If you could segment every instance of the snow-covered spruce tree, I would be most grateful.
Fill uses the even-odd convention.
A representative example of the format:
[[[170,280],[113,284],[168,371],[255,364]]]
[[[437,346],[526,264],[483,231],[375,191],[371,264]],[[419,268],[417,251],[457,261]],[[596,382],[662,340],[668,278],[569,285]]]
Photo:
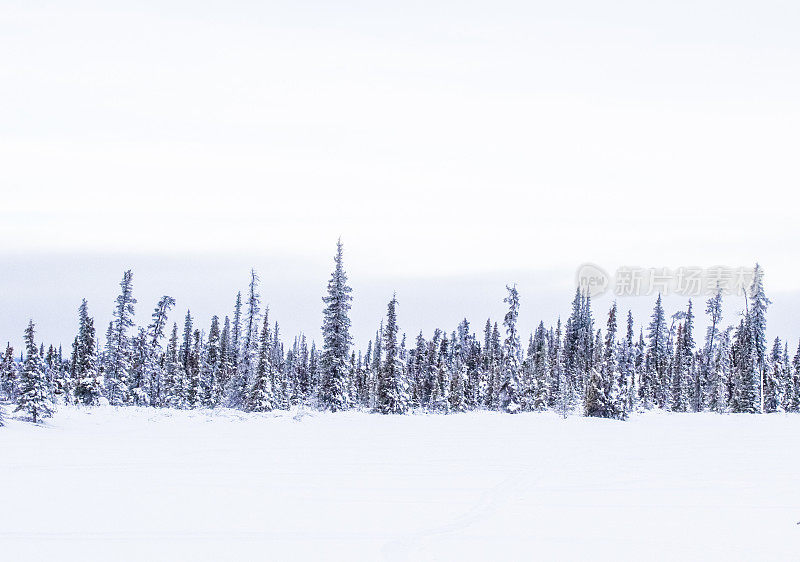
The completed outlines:
[[[617,306],[615,301],[609,311],[605,341],[595,346],[595,350],[601,357],[593,366],[587,387],[584,403],[584,412],[586,416],[607,418],[618,417],[623,417],[624,408],[617,384],[617,355],[616,344],[617,322]]]
[[[551,396],[553,396],[553,406],[562,416],[566,417],[569,411],[571,391],[569,387],[567,371],[564,365],[563,348],[562,343],[562,324],[559,316],[552,346],[553,344],[554,353],[551,359],[551,366],[553,370],[551,377],[555,386],[555,392],[551,391]]]
[[[668,372],[669,360],[667,345],[667,328],[661,295],[659,293],[648,329],[648,346],[645,354],[643,378],[640,398],[645,408],[651,408],[656,405],[663,408],[665,404],[666,394],[662,388],[666,383],[666,376]]]
[[[191,354],[193,333],[193,320],[189,309],[187,311],[184,322],[184,326],[181,346],[180,349],[180,361],[182,362],[184,369],[188,372],[188,366]]]
[[[74,391],[69,362],[63,358],[63,349],[60,344],[58,348],[54,348],[56,357],[55,359],[54,378],[55,388],[54,392],[58,395],[60,395],[65,405],[73,404]]]
[[[571,405],[575,396],[578,392],[579,380],[581,378],[582,360],[585,351],[582,347],[584,329],[582,325],[584,317],[583,312],[583,295],[578,287],[572,303],[572,311],[565,325],[563,356],[563,365],[566,377],[566,386],[563,390],[566,401]]]
[[[465,386],[464,395],[464,410],[473,410],[480,405],[479,393],[482,375],[482,362],[480,345],[475,335],[469,332],[469,326],[466,320],[463,320],[459,328],[459,337],[461,341],[462,366]]]
[[[194,374],[193,372],[196,362],[193,357],[194,335],[193,320],[188,310],[184,322],[184,326],[179,354],[180,394],[182,401],[181,407],[187,407],[192,408],[196,399],[192,394],[191,388],[193,384]]]
[[[500,331],[497,322],[494,322],[491,337],[491,370],[490,377],[491,383],[488,389],[487,404],[490,408],[495,409],[499,408],[499,394],[503,379],[502,375],[503,361],[503,348],[501,340]]]
[[[734,331],[731,348],[732,365],[731,388],[731,410],[735,412],[745,412],[752,413],[756,411],[757,391],[757,382],[754,377],[751,346],[752,331],[749,326],[749,315],[745,314]]]
[[[17,375],[17,367],[14,358],[14,349],[8,342],[4,354],[0,362],[0,394],[10,401],[14,399]]]
[[[357,357],[357,375],[359,383],[357,407],[363,407],[367,404],[369,399],[368,372],[367,366],[368,362],[360,350]]]
[[[238,363],[230,382],[228,393],[229,405],[233,407],[245,407],[246,398],[256,366],[258,351],[258,326],[261,300],[258,290],[259,277],[253,268],[249,285],[241,348]],[[236,330],[236,317],[240,315],[239,310],[240,300],[237,296],[237,310],[234,315],[234,333]]]
[[[425,367],[427,352],[427,343],[421,330],[415,340],[415,346],[411,353],[409,364],[410,402],[411,408],[424,406],[424,381]]]
[[[432,404],[433,400],[438,400],[441,395],[441,390],[436,390],[439,377],[439,356],[441,348],[442,331],[435,328],[432,338],[426,342],[425,357],[424,357],[420,375],[421,379],[421,405],[426,408],[433,409]]]
[[[112,405],[124,404],[129,400],[128,385],[128,376],[131,365],[131,342],[127,332],[133,326],[134,306],[138,301],[133,297],[132,276],[132,271],[128,270],[124,273],[120,286],[121,290],[116,300],[116,306],[113,313],[113,319],[109,332],[109,337],[106,343],[105,368],[105,377],[107,396]]]
[[[349,375],[348,370],[349,349],[351,344],[349,311],[351,307],[352,290],[347,283],[347,277],[343,265],[343,245],[339,238],[334,260],[335,265],[327,287],[327,296],[323,297],[324,305],[322,330],[323,348],[320,363],[321,374],[320,405],[323,409],[338,411],[346,408],[348,402],[347,383]]]
[[[449,412],[462,412],[466,410],[465,398],[466,378],[467,374],[465,365],[462,364],[453,368],[449,383],[450,387],[448,392],[449,408]]]
[[[641,398],[643,394],[642,390],[646,376],[646,346],[643,329],[640,328],[639,337],[634,347],[634,373],[635,401],[637,410],[644,408],[643,402]]]
[[[785,376],[783,366],[783,345],[780,338],[776,337],[769,357],[764,380],[764,411],[769,413],[776,412],[783,410],[785,382]]]
[[[299,403],[303,404],[307,404],[312,396],[313,384],[313,376],[311,366],[311,356],[307,338],[304,334],[300,337],[298,371]],[[368,398],[368,392],[366,382],[366,372],[360,351],[358,357],[359,381],[359,405],[365,405]]]
[[[183,367],[179,355],[178,330],[177,323],[173,323],[172,329],[165,356],[164,405],[173,408],[183,408],[185,403],[183,373]]]
[[[519,394],[519,381],[521,358],[521,346],[517,328],[520,301],[518,292],[515,286],[506,286],[508,294],[504,301],[509,307],[503,322],[506,332],[506,337],[503,350],[503,358],[502,381],[498,394],[500,407],[510,413],[515,413],[519,411],[521,406]]]
[[[793,398],[794,391],[793,384],[793,373],[792,366],[789,354],[788,342],[784,342],[784,346],[782,359],[783,383],[783,392],[781,409],[785,412],[789,412]]]
[[[610,310],[607,325],[606,337],[604,342],[602,359],[605,389],[608,403],[608,417],[619,419],[626,419],[628,414],[627,378],[624,372],[625,366],[620,363],[626,358],[621,351],[626,348],[627,339],[620,344],[617,340],[617,305],[615,300]],[[632,326],[628,326],[628,333],[632,338]]]
[[[358,404],[358,388],[357,384],[359,379],[359,372],[360,366],[357,360],[356,352],[352,350],[350,357],[350,362],[348,368],[348,395],[349,399],[348,403],[348,407],[356,407]]]
[[[74,382],[74,394],[75,400],[78,404],[94,406],[100,404],[103,394],[102,377],[98,370],[97,344],[93,319],[89,316],[87,302],[84,298],[79,308],[79,326],[78,333],[73,343],[73,353],[71,363],[71,376]]]
[[[716,370],[720,364],[716,361],[718,353],[717,349],[721,331],[722,311],[722,291],[718,284],[714,295],[708,299],[705,311],[709,319],[709,324],[706,331],[706,337],[698,376],[706,386],[707,390],[703,399],[710,409],[716,411],[717,401],[719,397],[714,395],[714,389],[718,390],[715,382],[718,374]]]
[[[601,368],[604,354],[603,347],[603,339],[602,332],[599,328],[595,333],[594,344],[593,342],[591,360],[590,364],[592,367],[597,366]]]
[[[223,404],[226,390],[228,387],[234,363],[232,356],[231,329],[230,319],[226,315],[223,325],[222,331],[220,335],[220,343],[219,360],[214,380],[214,386],[212,390],[213,400],[214,407]]]
[[[679,323],[677,333],[677,343],[674,358],[672,364],[672,383],[671,402],[670,406],[673,411],[680,412],[686,412],[688,403],[685,367],[686,363],[685,358],[685,351],[683,343],[684,337],[684,325]]]
[[[728,328],[720,332],[716,351],[710,369],[711,379],[710,377],[709,409],[718,413],[724,413],[732,406],[731,385],[733,368],[732,345],[731,341],[732,327]]]
[[[144,370],[149,404],[156,406],[163,406],[163,388],[165,374],[164,370],[163,351],[161,342],[165,334],[169,312],[175,304],[175,299],[165,294],[158,302],[151,317],[151,323],[147,329],[148,340],[147,344]]]
[[[378,376],[378,381],[376,397],[376,411],[383,414],[403,414],[406,410],[407,402],[403,394],[403,366],[399,358],[398,339],[398,328],[396,312],[397,302],[396,293],[388,304],[387,321],[384,331],[385,356],[381,366],[381,370]]]
[[[618,310],[616,301],[614,301],[608,315],[606,333],[599,356],[607,408],[607,417],[624,418],[624,401],[619,384],[619,351],[617,339],[618,327]]]
[[[312,340],[308,358],[308,370],[309,388],[307,393],[307,397],[309,401],[317,399],[318,393],[319,366],[318,355],[319,355],[316,348],[316,343]],[[367,398],[371,399],[371,395]]]
[[[188,408],[197,408],[203,406],[203,392],[201,377],[201,359],[202,347],[201,334],[199,330],[195,329],[192,335],[191,349],[188,356],[185,368],[187,379],[187,385],[186,399]]]
[[[260,336],[260,343],[258,357],[258,362],[253,383],[249,391],[246,405],[248,410],[258,412],[271,411],[274,407],[274,394],[273,389],[274,367],[272,363],[272,341],[269,324],[268,313],[265,313],[264,324]]]
[[[798,343],[797,350],[793,358],[791,368],[790,397],[786,404],[788,404],[787,411],[792,412],[800,412],[800,343]]]
[[[683,320],[678,325],[677,334],[674,344],[674,351],[670,368],[671,376],[671,385],[668,405],[672,410],[677,412],[698,411],[703,407],[702,392],[702,385],[699,378],[695,377],[694,362],[693,318],[692,303],[690,299],[686,313],[677,313],[673,318]]]
[[[373,349],[372,366],[371,370],[372,374],[370,384],[370,389],[369,408],[375,410],[378,406],[378,390],[383,371],[384,363],[383,359],[385,330],[384,329],[383,321],[382,319],[376,332]]]
[[[275,407],[281,409],[288,410],[290,406],[289,401],[289,396],[288,381],[283,350],[283,346],[280,340],[280,330],[278,322],[276,321],[273,329],[271,351],[270,350],[271,362],[273,369],[273,378],[272,376]]]
[[[215,314],[212,318],[208,338],[207,346],[203,355],[202,366],[202,378],[203,396],[202,401],[204,406],[210,408],[217,406],[217,395],[216,390],[218,386],[218,382],[221,360],[221,334],[219,324],[219,317]]]
[[[469,322],[464,318],[459,324],[454,335],[453,366],[453,373],[454,377],[451,383],[451,409],[453,409],[455,403],[459,400],[454,393],[458,384],[463,384],[463,403],[460,410],[456,409],[456,411],[463,411],[468,409],[468,403],[470,402],[469,393],[472,383],[470,376],[471,375],[468,363],[471,351],[473,338],[470,332]],[[461,381],[457,381],[460,377]]]
[[[241,292],[237,292],[234,309],[231,328],[230,347],[230,355],[233,369],[238,369],[239,358],[241,353],[242,316],[242,297]]]
[[[35,327],[32,319],[25,331],[24,339],[26,350],[26,356],[21,370],[15,411],[21,411],[29,415],[34,423],[53,414],[53,406],[49,397],[50,393],[47,384],[47,380],[39,350],[35,343]]]
[[[602,354],[599,348],[602,343],[602,339],[600,330],[594,331],[594,321],[591,310],[591,297],[587,293],[582,300],[581,317],[581,326],[579,342],[579,367],[578,392],[575,397],[576,402],[581,399],[589,376],[594,365],[598,364],[600,358]]]
[[[483,369],[481,344],[474,333],[471,338],[471,346],[467,362],[469,387],[467,389],[467,402],[466,406],[468,410],[474,410],[482,407],[481,391],[484,374]]]
[[[531,339],[528,352],[527,365],[529,374],[527,382],[527,391],[526,410],[539,411],[545,410],[550,402],[550,375],[548,335],[543,322],[540,323]]]
[[[744,383],[744,395],[745,408],[749,411],[764,411],[763,395],[764,379],[766,372],[766,354],[767,350],[766,329],[766,313],[768,305],[772,303],[765,295],[763,283],[763,272],[759,264],[755,264],[754,275],[749,294],[748,324],[751,331],[750,349],[751,353],[751,369],[746,373],[747,379]]]
[[[487,319],[484,329],[484,341],[481,350],[481,378],[477,392],[477,403],[485,407],[491,407],[491,402],[492,374],[492,359],[493,355],[492,348],[492,327],[491,320]]]
[[[449,400],[450,383],[449,385],[450,374],[448,366],[449,342],[446,334],[442,334],[439,349],[436,355],[433,384],[429,404],[429,409],[434,412],[447,413],[450,405]]]
[[[618,349],[618,360],[619,372],[618,385],[623,406],[623,417],[625,417],[636,408],[636,388],[635,365],[634,324],[633,317],[630,309],[627,316],[626,334]]]
[[[519,379],[520,385],[519,391],[521,403],[521,408],[524,412],[533,410],[533,357],[534,353],[533,342],[533,334],[530,334],[528,339],[527,350],[522,360]]]
[[[62,394],[63,390],[63,381],[61,378],[61,370],[62,366],[59,358],[57,349],[51,344],[43,355],[43,365],[45,370],[51,402],[55,403],[57,394]],[[43,353],[44,347],[43,343],[39,350]]]
[[[695,359],[694,318],[693,305],[691,300],[689,300],[683,326],[683,337],[681,342],[683,361],[682,369],[685,379],[687,387],[687,399],[693,411],[698,412],[703,410],[705,406],[703,397],[704,387],[703,381],[698,375]]]
[[[2,404],[0,404],[0,427],[4,427],[5,415],[4,409]]]
[[[146,372],[149,340],[146,330],[140,327],[131,341],[131,364],[128,379],[128,384],[129,400],[131,404],[141,406],[150,404],[147,390],[149,387],[149,373]]]
[[[594,323],[591,312],[591,300],[589,296],[584,294],[578,289],[574,298],[572,314],[568,320],[565,331],[564,356],[564,364],[567,376],[567,385],[570,392],[569,397],[570,405],[579,403],[583,400],[587,383],[593,367],[595,351],[594,346],[595,335],[594,330]]]
[[[605,393],[604,384],[601,368],[598,366],[592,369],[589,378],[586,389],[584,401],[584,415],[588,417],[598,417],[607,418],[609,409]]]

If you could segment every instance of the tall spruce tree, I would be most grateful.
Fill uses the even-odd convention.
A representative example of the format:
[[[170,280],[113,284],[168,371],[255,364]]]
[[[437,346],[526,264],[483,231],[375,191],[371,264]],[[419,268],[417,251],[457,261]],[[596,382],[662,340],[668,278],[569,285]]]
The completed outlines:
[[[15,411],[21,411],[29,415],[35,424],[42,419],[51,416],[53,412],[53,405],[50,399],[50,391],[48,387],[48,382],[40,352],[35,343],[35,325],[31,319],[24,333],[24,340],[26,351],[25,359],[21,370]]]
[[[784,347],[779,337],[776,337],[769,357],[764,380],[764,412],[771,413],[781,411],[783,408],[785,387],[786,387],[785,380],[783,357]]]
[[[127,331],[134,326],[133,319],[135,311],[134,306],[138,301],[133,297],[132,276],[132,271],[128,270],[123,273],[123,278],[120,284],[121,291],[116,300],[116,306],[113,313],[113,320],[109,328],[109,336],[107,340],[106,349],[105,373],[108,398],[112,405],[124,404],[129,400],[128,377],[131,366],[131,340]]]
[[[214,397],[213,400],[215,405],[219,405],[223,403],[226,390],[229,385],[235,362],[232,356],[236,354],[232,351],[231,330],[230,318],[226,315],[223,325],[222,331],[220,335],[220,355],[213,393]]]
[[[617,322],[617,305],[615,301],[609,311],[605,340],[603,344],[596,344],[596,352],[600,352],[600,360],[593,366],[587,387],[584,405],[584,411],[586,416],[607,418],[616,417],[623,417],[624,408],[621,401],[617,377],[617,353],[616,344]]]
[[[335,266],[327,287],[327,296],[322,298],[326,306],[323,312],[322,334],[323,338],[323,349],[320,361],[321,377],[320,404],[322,408],[333,411],[346,409],[348,401],[348,367],[349,349],[351,344],[349,311],[351,307],[352,296],[343,264],[343,245],[339,238],[334,260]]]
[[[626,328],[626,333],[619,350],[619,384],[620,392],[623,397],[623,419],[636,408],[636,350],[634,342],[634,322],[632,314],[628,309]]]
[[[695,361],[694,319],[693,302],[689,300],[683,325],[683,332],[681,344],[682,348],[683,364],[681,368],[684,374],[685,379],[688,391],[687,399],[691,398],[691,407],[694,412],[698,412],[703,410],[705,406],[703,394],[704,386],[702,378],[698,376]]]
[[[14,357],[14,350],[8,341],[3,357],[0,360],[0,392],[7,400],[14,400],[17,375],[17,366]]]
[[[788,403],[787,411],[792,412],[800,412],[800,341],[798,344],[797,350],[793,358],[791,366],[791,397]]]
[[[706,339],[701,361],[699,377],[708,388],[718,390],[716,382],[718,375],[719,362],[717,361],[719,340],[721,336],[722,306],[722,291],[718,284],[713,296],[708,299],[705,311],[709,319],[709,324],[706,331]],[[705,399],[711,409],[716,411],[715,407],[719,398],[714,394],[715,390],[709,390]]]
[[[528,381],[530,401],[528,409],[538,411],[545,410],[550,402],[551,379],[549,339],[543,322],[540,322],[530,342],[528,358],[530,376]]]
[[[384,331],[384,350],[385,355],[378,378],[376,402],[376,411],[383,414],[400,414],[405,413],[407,404],[403,396],[403,382],[401,378],[403,374],[403,367],[400,361],[398,343],[398,329],[396,310],[398,302],[395,294],[388,305],[387,314],[387,321]]]
[[[218,405],[217,399],[222,359],[222,350],[221,335],[218,315],[212,316],[211,324],[208,335],[208,340],[203,363],[203,387],[204,391],[203,402],[206,407],[212,408]]]
[[[503,350],[503,361],[502,380],[498,394],[501,407],[508,412],[514,413],[519,411],[521,407],[519,392],[520,386],[521,347],[517,326],[520,302],[518,291],[515,286],[506,286],[508,293],[504,301],[509,307],[503,321],[506,331],[506,337]]]
[[[659,293],[648,329],[648,344],[646,352],[641,392],[641,398],[645,408],[652,408],[655,404],[662,408],[666,406],[666,393],[664,389],[669,363],[669,358],[667,346],[667,329],[661,294]]]
[[[732,406],[732,396],[731,387],[733,366],[732,347],[732,327],[728,328],[720,332],[718,344],[710,371],[711,375],[710,387],[709,408],[718,413],[724,413]]]
[[[671,400],[670,409],[677,412],[686,412],[688,403],[686,373],[685,374],[686,353],[684,345],[684,325],[679,323],[677,331],[677,343],[672,364],[672,379]]]
[[[187,389],[186,391],[187,405],[190,408],[202,407],[203,392],[201,370],[201,364],[202,344],[200,331],[196,329],[193,333],[191,347],[185,368],[187,376]]]
[[[236,297],[232,321],[231,328],[229,356],[231,361],[231,365],[234,369],[238,368],[239,358],[241,350],[242,318],[242,297],[241,292],[238,292]]]
[[[794,385],[793,371],[789,354],[788,342],[784,342],[783,356],[782,360],[783,366],[784,385],[782,405],[782,410],[786,412],[790,412],[795,390]]]
[[[255,270],[251,268],[251,277],[249,285],[244,324],[243,338],[237,366],[229,383],[228,395],[229,405],[233,407],[244,407],[256,366],[258,350],[258,325],[261,299],[258,289],[259,278]],[[237,317],[241,317],[241,299],[237,295],[237,305],[234,315],[234,338],[238,342],[237,329]],[[233,347],[238,347],[236,342]]]
[[[77,402],[84,405],[97,405],[101,403],[103,389],[102,378],[98,370],[97,346],[93,319],[88,315],[88,304],[84,298],[79,308],[79,326],[78,333],[73,343],[73,354],[71,364],[71,375],[74,382],[74,395]]]
[[[750,337],[751,368],[745,374],[747,379],[744,383],[746,409],[754,411],[764,411],[764,380],[766,373],[766,354],[767,350],[766,327],[766,314],[767,308],[771,301],[766,297],[763,284],[763,271],[757,262],[754,269],[754,277],[749,291],[748,316],[748,324],[751,332]]]
[[[179,353],[178,332],[177,323],[173,323],[173,325],[165,356],[165,368],[164,405],[174,408],[182,408],[184,404],[183,370],[182,363],[179,357]]]
[[[163,395],[164,373],[162,340],[165,334],[169,312],[176,302],[173,297],[164,294],[158,302],[151,317],[151,322],[147,329],[148,342],[145,351],[145,375],[150,405],[159,406],[163,404]]]

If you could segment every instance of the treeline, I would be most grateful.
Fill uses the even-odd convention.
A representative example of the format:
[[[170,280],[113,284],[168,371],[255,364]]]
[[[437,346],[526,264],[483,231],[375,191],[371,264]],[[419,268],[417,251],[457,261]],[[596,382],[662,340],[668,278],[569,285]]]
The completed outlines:
[[[677,412],[795,412],[800,410],[800,348],[790,361],[788,345],[777,338],[769,347],[766,338],[766,313],[770,302],[764,293],[763,273],[758,264],[747,297],[747,309],[734,326],[723,326],[721,290],[705,303],[709,327],[698,345],[693,304],[668,317],[659,294],[647,327],[636,332],[630,311],[621,319],[615,302],[608,313],[604,331],[596,325],[589,296],[577,290],[568,320],[548,327],[541,321],[524,348],[518,331],[519,295],[515,286],[507,287],[507,311],[500,325],[488,319],[478,335],[465,318],[452,332],[437,329],[427,337],[421,332],[411,341],[399,330],[397,297],[388,302],[387,313],[365,350],[353,350],[349,313],[352,297],[344,268],[341,240],[324,301],[321,349],[301,334],[284,343],[278,322],[273,322],[259,292],[259,278],[253,270],[247,292],[237,294],[231,316],[214,316],[207,330],[199,328],[188,310],[181,327],[167,320],[176,300],[166,295],[157,302],[148,325],[136,328],[132,271],[124,272],[112,317],[101,345],[85,299],[78,309],[78,330],[68,357],[60,347],[37,345],[32,320],[25,331],[25,349],[18,359],[9,345],[0,363],[0,393],[34,421],[50,415],[57,403],[91,406],[102,404],[182,408],[228,407],[260,412],[302,406],[334,411],[357,409],[399,414],[414,411],[447,413],[483,409],[511,412],[554,410],[564,414],[578,411],[588,416],[623,419],[635,411],[657,408]]]

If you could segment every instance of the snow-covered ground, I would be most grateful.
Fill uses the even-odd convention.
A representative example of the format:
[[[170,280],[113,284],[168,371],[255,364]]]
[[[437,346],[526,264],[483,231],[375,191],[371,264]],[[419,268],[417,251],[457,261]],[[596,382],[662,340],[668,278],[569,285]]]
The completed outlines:
[[[624,422],[540,414],[511,415],[484,413],[444,416],[385,416],[356,413],[303,415],[137,409],[62,409],[42,427],[12,419],[0,431],[0,560],[326,559],[401,560],[454,559],[672,559],[798,560],[800,551],[800,416],[773,415],[649,414]]]

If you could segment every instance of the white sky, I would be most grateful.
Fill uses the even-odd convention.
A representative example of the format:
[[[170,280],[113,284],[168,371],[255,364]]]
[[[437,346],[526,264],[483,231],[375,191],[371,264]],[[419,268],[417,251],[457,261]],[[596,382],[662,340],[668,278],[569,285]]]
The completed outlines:
[[[0,250],[14,269],[2,282],[6,310],[21,308],[16,295],[63,273],[63,257],[79,264],[74,282],[92,302],[100,271],[85,256],[141,256],[137,278],[145,285],[159,275],[146,267],[160,256],[195,255],[213,275],[222,254],[237,255],[236,285],[192,307],[211,309],[246,282],[247,263],[259,266],[263,276],[288,257],[323,266],[296,267],[297,278],[277,278],[274,300],[287,299],[301,278],[314,279],[322,292],[336,236],[343,235],[354,284],[363,283],[363,295],[391,293],[390,278],[407,287],[430,287],[430,300],[448,292],[436,279],[457,274],[474,291],[502,299],[502,278],[562,275],[564,313],[571,297],[572,271],[587,260],[612,270],[619,264],[651,266],[764,264],[771,293],[800,294],[800,266],[788,251],[800,242],[797,224],[800,134],[800,3],[789,1],[344,2],[70,1],[5,0],[0,5]],[[432,323],[449,326],[448,308],[426,307]],[[287,321],[317,330],[319,310]],[[26,311],[0,321],[3,332],[24,325]],[[527,297],[549,312],[544,293]],[[140,301],[141,322],[155,303]],[[383,307],[364,313],[377,322]],[[71,321],[78,303],[63,312]]]

